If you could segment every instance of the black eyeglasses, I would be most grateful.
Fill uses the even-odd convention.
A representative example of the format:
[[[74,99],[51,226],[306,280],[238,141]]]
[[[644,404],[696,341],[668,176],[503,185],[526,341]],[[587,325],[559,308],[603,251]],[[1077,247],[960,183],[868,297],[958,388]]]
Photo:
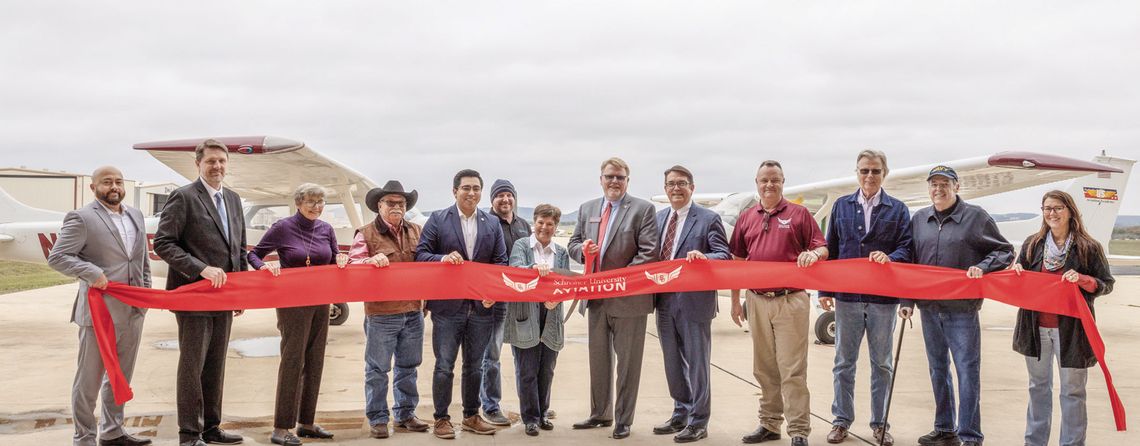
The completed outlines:
[[[672,181],[664,183],[667,189],[678,188],[687,188],[692,184],[687,181]]]
[[[1065,206],[1055,206],[1051,207],[1047,206],[1042,206],[1041,210],[1043,214],[1054,213],[1060,213],[1066,210],[1068,208]]]
[[[407,203],[404,201],[396,201],[382,200],[381,202],[389,207],[397,208],[396,207],[402,208],[406,207]]]
[[[866,175],[870,174],[871,175],[878,176],[883,173],[883,169],[875,169],[861,168],[856,171],[861,175]]]
[[[602,175],[602,178],[608,181],[612,182],[616,181],[617,182],[625,182],[629,177],[625,175]]]

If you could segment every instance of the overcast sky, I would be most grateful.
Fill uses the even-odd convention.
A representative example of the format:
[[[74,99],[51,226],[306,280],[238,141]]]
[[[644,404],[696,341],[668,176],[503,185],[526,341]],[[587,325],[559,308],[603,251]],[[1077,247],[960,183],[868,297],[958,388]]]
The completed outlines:
[[[129,178],[152,182],[185,181],[146,154],[130,150],[136,142],[192,137],[269,134],[299,140],[382,183],[393,177],[420,191],[422,210],[451,204],[450,180],[459,168],[476,168],[488,182],[502,177],[515,181],[523,206],[549,201],[569,209],[600,194],[597,165],[608,156],[621,156],[631,163],[633,195],[661,194],[661,170],[681,162],[695,171],[698,192],[750,191],[756,163],[769,157],[783,161],[790,185],[850,175],[854,156],[862,147],[884,150],[895,168],[1015,150],[1041,151],[1087,159],[1100,152],[1140,159],[1140,2],[813,2],[536,2],[109,2],[38,2],[11,3],[0,17],[0,132],[4,137],[1,164],[86,172],[103,163],[118,164]],[[1039,206],[1040,190],[981,202],[993,212],[1033,211]],[[1121,213],[1140,214],[1140,175],[1132,176]]]

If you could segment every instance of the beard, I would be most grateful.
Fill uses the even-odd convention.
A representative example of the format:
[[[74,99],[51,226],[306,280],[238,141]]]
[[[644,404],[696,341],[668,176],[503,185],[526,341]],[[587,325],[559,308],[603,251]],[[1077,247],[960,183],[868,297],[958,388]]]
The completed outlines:
[[[109,191],[102,194],[97,194],[97,198],[101,201],[110,205],[116,205],[120,204],[123,198],[123,194],[119,192],[115,191]],[[113,198],[111,197],[112,193],[113,194],[117,195]]]

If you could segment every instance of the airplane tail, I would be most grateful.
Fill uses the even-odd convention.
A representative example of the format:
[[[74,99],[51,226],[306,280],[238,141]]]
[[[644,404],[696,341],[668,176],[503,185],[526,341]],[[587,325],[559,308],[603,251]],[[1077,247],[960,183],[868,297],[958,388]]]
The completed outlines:
[[[1088,233],[1104,246],[1107,251],[1115,222],[1117,218],[1128,181],[1135,160],[1114,157],[1102,154],[1094,158],[1095,162],[1119,168],[1124,173],[1100,173],[1074,179],[1071,186],[1065,191],[1073,197],[1082,215],[1083,222]]]
[[[17,200],[6,192],[3,188],[0,188],[0,223],[8,223],[38,221],[60,221],[64,217],[64,213],[31,207]]]

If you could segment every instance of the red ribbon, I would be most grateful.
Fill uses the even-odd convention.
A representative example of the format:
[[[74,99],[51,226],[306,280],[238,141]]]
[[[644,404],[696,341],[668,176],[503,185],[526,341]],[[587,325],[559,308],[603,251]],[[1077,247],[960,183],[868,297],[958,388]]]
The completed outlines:
[[[1076,285],[1045,273],[1004,271],[969,280],[962,270],[913,264],[891,263],[883,265],[859,259],[820,262],[808,268],[798,268],[794,262],[696,261],[672,260],[571,277],[554,274],[539,278],[535,270],[467,262],[459,266],[439,263],[397,263],[378,269],[370,265],[351,265],[341,270],[333,266],[283,269],[277,278],[262,270],[229,274],[224,288],[215,289],[205,280],[169,291],[133,287],[112,282],[104,292],[127,304],[139,307],[189,311],[213,311],[304,306],[353,301],[467,299],[524,302],[607,298],[654,293],[728,289],[785,288],[812,289],[933,300],[987,298],[1026,309],[1069,316],[1080,319],[1104,375],[1117,429],[1125,430],[1125,410],[1116,391],[1105,358],[1105,347],[1089,308]],[[133,397],[121,370],[114,345],[114,327],[99,290],[92,289],[89,294],[90,307],[101,354],[117,401],[120,405]]]

